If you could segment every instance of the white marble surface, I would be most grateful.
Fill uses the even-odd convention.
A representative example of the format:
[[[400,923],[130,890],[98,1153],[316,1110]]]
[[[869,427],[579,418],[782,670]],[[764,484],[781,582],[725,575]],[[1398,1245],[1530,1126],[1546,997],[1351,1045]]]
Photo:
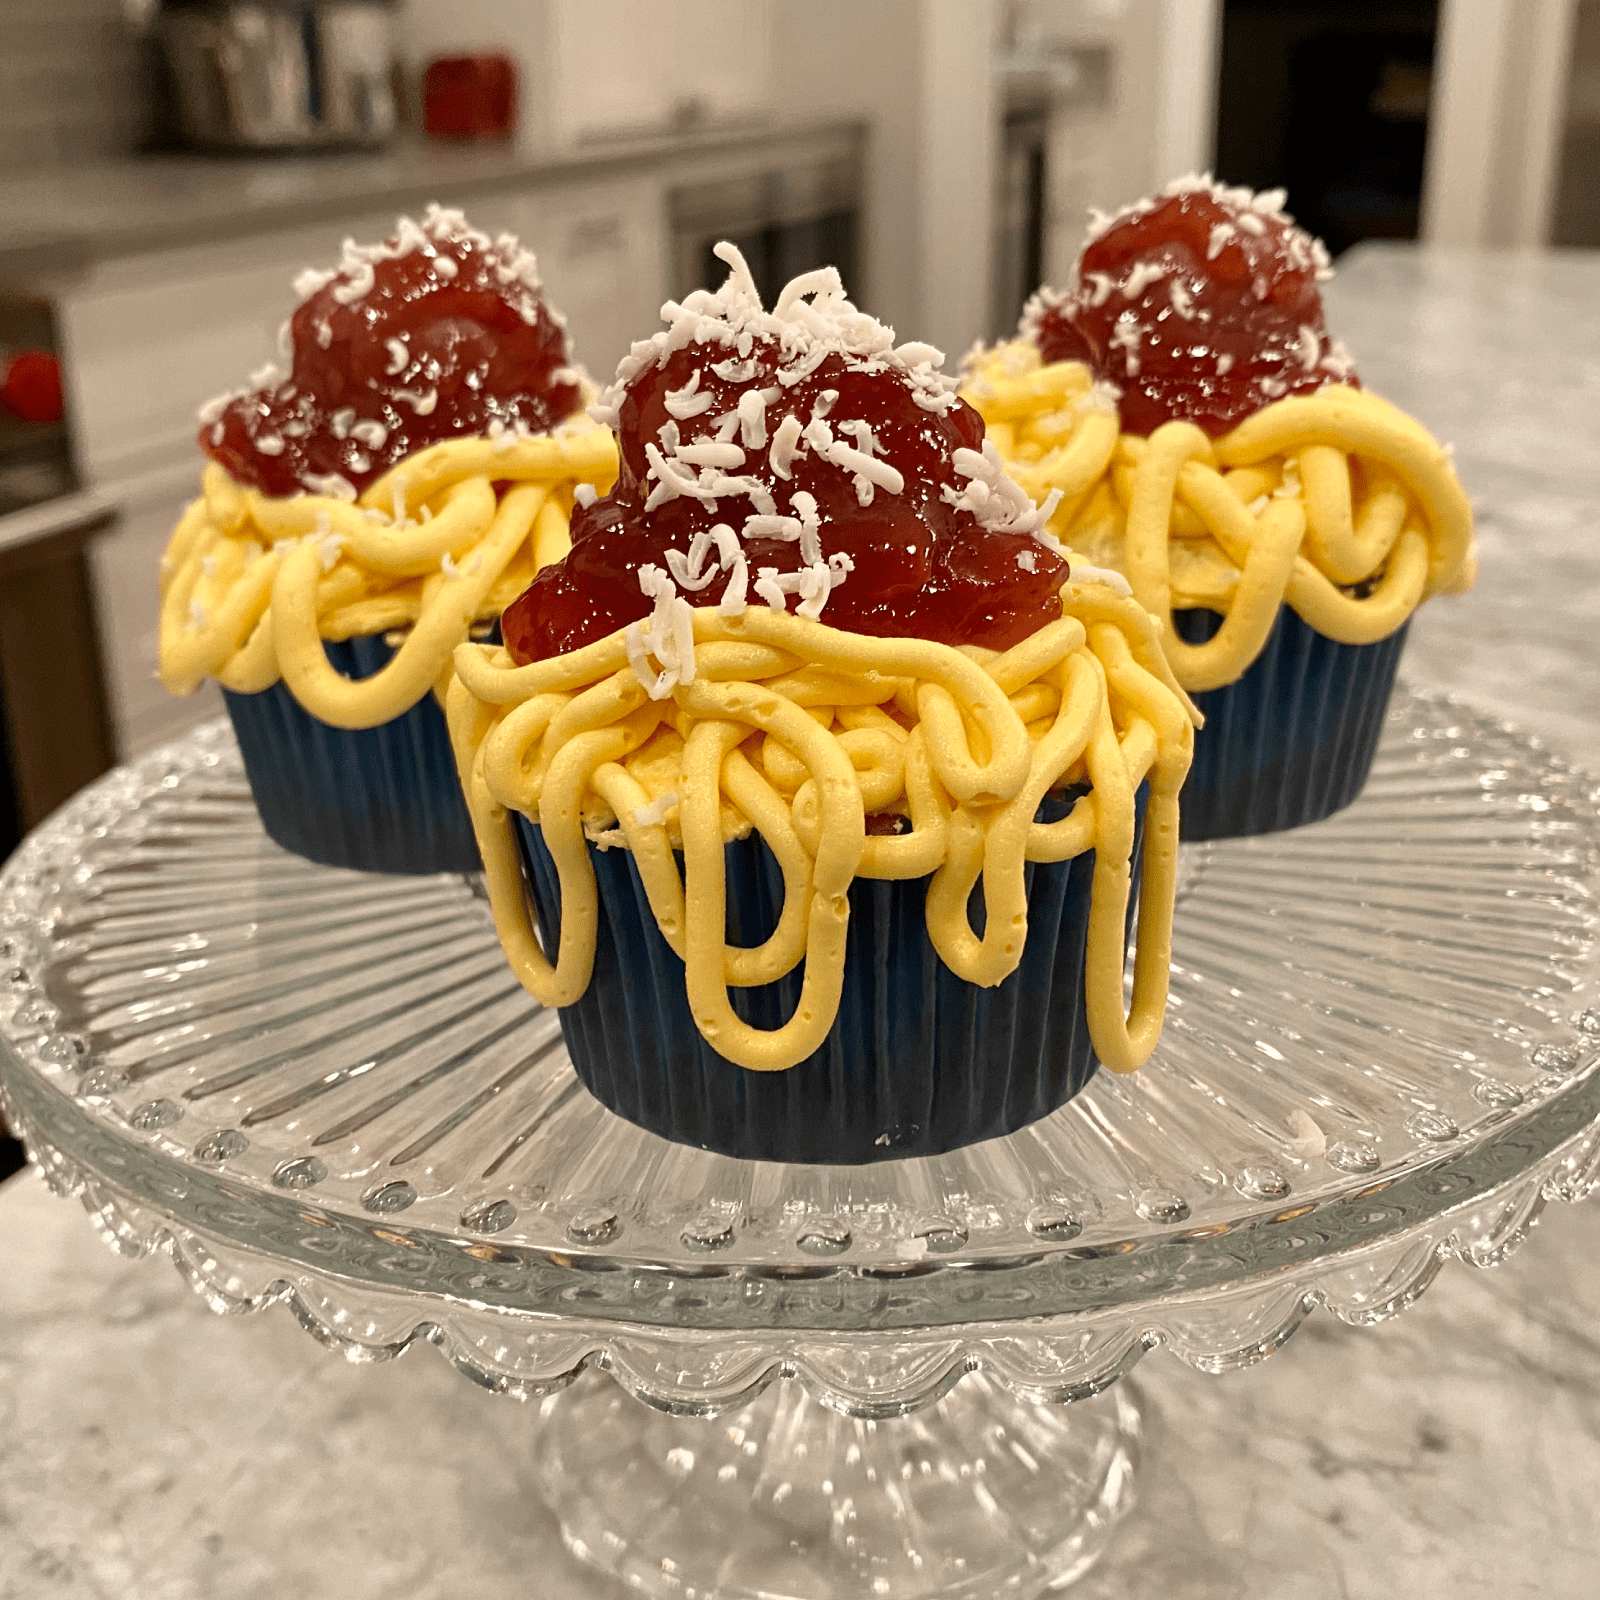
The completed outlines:
[[[313,1343],[282,1307],[255,1318],[215,1318],[165,1263],[118,1261],[95,1238],[80,1211],[23,1175],[0,1190],[0,1600],[322,1600],[621,1600],[626,1591],[568,1557],[527,1471],[534,1409],[491,1397],[463,1381],[428,1346],[376,1368],[349,1366]],[[1177,1600],[1335,1600],[1367,1596],[1590,1595],[1600,1557],[1600,1275],[1592,1267],[1592,1210],[1558,1205],[1515,1258],[1491,1273],[1454,1265],[1403,1318],[1373,1329],[1348,1328],[1320,1314],[1264,1366],[1219,1377],[1202,1376],[1159,1352],[1138,1369],[1148,1428],[1141,1504],[1119,1530],[1105,1560],[1074,1593],[1088,1600],[1163,1594]]]
[[[1455,448],[1459,474],[1475,504],[1480,560],[1478,586],[1466,596],[1436,598],[1418,612],[1402,663],[1401,674],[1417,686],[1449,688],[1548,740],[1553,748],[1591,771],[1600,771],[1600,276],[1598,252],[1489,253],[1368,244],[1348,254],[1327,293],[1328,325],[1350,344],[1365,384],[1410,411]]]
[[[567,1557],[526,1469],[534,1412],[475,1391],[426,1348],[386,1367],[353,1368],[320,1349],[281,1308],[257,1319],[214,1318],[164,1264],[120,1262],[101,1247],[80,1213],[25,1176],[0,1189],[0,1600],[252,1600],[289,1594],[357,1600],[486,1600],[534,1594],[554,1600],[618,1600],[623,1591]],[[1374,1329],[1347,1329],[1321,1313],[1263,1367],[1221,1377],[1200,1376],[1160,1353],[1139,1369],[1150,1420],[1142,1504],[1078,1594],[1089,1600],[1160,1593],[1187,1600],[1327,1600],[1350,1596],[1589,1595],[1600,1567],[1600,1284],[1591,1241],[1600,1211],[1557,1206],[1518,1255],[1493,1273],[1450,1265],[1424,1300],[1398,1320]],[[1330,295],[1330,321],[1355,347],[1364,377],[1452,440],[1482,522],[1482,580],[1475,595],[1432,602],[1418,618],[1404,670],[1414,683],[1447,686],[1534,730],[1581,764],[1600,770],[1600,653],[1593,630],[1600,585],[1600,257],[1469,257],[1384,248],[1359,252]]]

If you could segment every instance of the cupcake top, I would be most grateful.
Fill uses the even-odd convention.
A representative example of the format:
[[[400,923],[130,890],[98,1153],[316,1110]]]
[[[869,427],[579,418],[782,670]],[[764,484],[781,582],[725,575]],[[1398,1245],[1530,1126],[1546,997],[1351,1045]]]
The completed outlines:
[[[392,241],[365,251],[347,243],[341,269],[301,277],[302,304],[284,330],[294,370],[257,373],[253,388],[219,398],[202,409],[201,444],[209,455],[200,497],[187,508],[162,555],[159,653],[161,681],[175,693],[189,693],[209,676],[238,694],[262,692],[281,680],[302,707],[331,726],[367,729],[389,721],[434,691],[456,645],[476,627],[486,630],[542,566],[564,555],[572,499],[580,485],[609,487],[617,466],[611,432],[584,416],[560,321],[539,292],[533,257],[508,234],[493,242],[454,212],[432,207],[420,225],[402,217]],[[369,677],[352,681],[330,665],[324,644],[374,635],[391,635],[394,657]]]
[[[337,269],[308,269],[295,281],[302,303],[279,332],[288,374],[271,364],[252,376],[251,387],[219,396],[201,409],[200,447],[240,484],[277,497],[307,492],[351,501],[395,464],[430,443],[458,436],[544,433],[580,408],[579,373],[571,367],[563,320],[544,300],[534,257],[507,233],[495,240],[468,225],[462,212],[433,205],[419,223],[402,216],[391,239],[368,247],[347,240]]]
[[[1327,249],[1282,211],[1285,190],[1254,192],[1191,175],[1111,216],[1096,212],[1070,288],[1063,293],[1041,288],[1024,312],[1020,334],[1037,346],[1044,362],[1083,361],[1098,379],[1117,386],[1123,431],[1146,436],[1168,420],[1185,419],[1216,439],[1276,399],[1317,391],[1332,381],[1358,385],[1349,353],[1327,333],[1318,283],[1332,275]]]
[[[1231,684],[1257,659],[1284,603],[1321,635],[1347,645],[1369,644],[1391,636],[1429,595],[1469,588],[1475,571],[1471,508],[1444,447],[1417,422],[1358,384],[1347,352],[1327,336],[1317,283],[1329,273],[1325,249],[1281,212],[1282,191],[1258,195],[1189,177],[1109,218],[1097,214],[1070,291],[1040,290],[1024,313],[1020,338],[970,358],[963,391],[983,414],[1005,468],[1050,512],[1050,531],[1071,554],[1122,574],[1140,605],[1163,621],[1163,648],[1179,684],[1192,693]],[[1220,630],[1202,643],[1185,642],[1174,613],[1197,608],[1222,616]]]
[[[1058,592],[1069,571],[1053,540],[1040,532],[1046,517],[1005,474],[975,411],[956,396],[939,352],[926,344],[895,344],[893,331],[851,305],[833,267],[797,277],[767,311],[740,252],[725,243],[716,252],[732,269],[723,286],[663,307],[666,329],[635,345],[590,415],[617,430],[621,468],[613,493],[574,510],[571,554],[540,576],[505,616],[505,640],[518,662],[543,660],[593,644],[676,598],[729,615],[763,605],[859,633],[1006,648],[1060,615]]]
[[[833,268],[794,279],[767,312],[737,249],[721,244],[728,282],[665,307],[667,330],[635,346],[594,412],[620,432],[620,476],[609,499],[580,494],[571,550],[504,613],[504,647],[460,645],[446,707],[498,931],[517,976],[545,1005],[572,1005],[591,980],[599,912],[590,848],[628,848],[661,936],[683,962],[686,994],[698,1031],[720,1056],[747,1069],[781,1071],[820,1050],[838,1014],[853,881],[929,879],[924,914],[932,948],[962,980],[991,988],[1018,968],[1027,935],[1027,865],[1095,852],[1084,995],[1090,1035],[1103,1064],[1129,1071],[1153,1049],[1165,1005],[1179,788],[1192,752],[1192,711],[1162,658],[1156,623],[1109,574],[1073,573],[1043,525],[1055,502],[1033,507],[926,345],[904,345],[849,303]],[[726,945],[725,843],[760,833],[784,878],[784,908],[773,936],[753,950]],[[534,934],[510,814],[536,821],[560,879],[561,935],[549,952]],[[731,992],[773,982],[805,963],[798,1006],[775,1028],[757,1026],[734,1009]],[[1137,793],[1150,786],[1132,1010],[1122,995]],[[1071,803],[1059,821],[1041,820],[1050,795]],[[984,932],[970,926],[973,893],[984,896]]]

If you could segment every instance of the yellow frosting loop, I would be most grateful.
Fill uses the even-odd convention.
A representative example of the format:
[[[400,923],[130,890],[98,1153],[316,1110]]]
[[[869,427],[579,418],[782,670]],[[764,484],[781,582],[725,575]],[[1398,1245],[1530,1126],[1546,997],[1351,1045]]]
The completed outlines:
[[[580,417],[542,436],[450,439],[430,446],[403,460],[353,502],[317,495],[270,497],[240,486],[216,462],[206,466],[202,494],[183,514],[163,556],[159,639],[161,680],[174,693],[189,693],[209,676],[238,692],[254,693],[282,680],[299,703],[324,722],[344,728],[371,728],[402,714],[448,676],[451,654],[475,622],[496,619],[542,567],[566,554],[574,488],[585,481],[603,495],[617,476],[616,450],[609,430]],[[331,666],[323,643],[401,629],[404,634],[392,659],[369,679],[349,680]],[[512,485],[497,496],[495,483]]]
[[[619,633],[576,652],[518,668],[500,647],[461,645],[446,700],[452,739],[502,942],[521,982],[546,1005],[572,1005],[591,977],[599,906],[589,846],[629,848],[663,937],[685,963],[688,1002],[700,1032],[720,1055],[750,1070],[783,1070],[818,1050],[838,1014],[853,879],[927,878],[926,927],[939,957],[963,980],[991,988],[1017,969],[1028,931],[1024,865],[1095,852],[1085,999],[1098,1058],[1115,1071],[1135,1070],[1154,1049],[1165,1007],[1178,832],[1178,791],[1191,759],[1194,713],[1161,653],[1158,625],[1142,607],[1101,584],[1070,582],[1062,588],[1063,616],[1004,654],[913,639],[874,639],[758,607],[730,617],[710,608],[693,611],[693,675],[651,700]],[[727,946],[723,843],[756,831],[782,870],[786,898],[776,931],[757,949]],[[536,938],[510,812],[538,822],[560,879],[561,939],[552,962]],[[756,1029],[734,1013],[728,990],[773,982],[805,961],[796,1012],[776,1030]],[[1124,1011],[1123,976],[1137,788],[1149,784],[1132,1007]],[[1052,790],[1088,785],[1065,819],[1041,824],[1036,812]],[[968,896],[982,878],[984,935],[968,921]],[[867,815],[902,818],[899,833],[867,833]]]
[[[1376,395],[1339,384],[1272,402],[1214,442],[1189,422],[1168,422],[1146,438],[1120,435],[1079,362],[1042,365],[1036,347],[1017,341],[981,354],[969,372],[961,393],[982,413],[1008,469],[1037,503],[1061,490],[1049,530],[1086,561],[1122,572],[1137,599],[1167,625],[1162,644],[1178,682],[1195,693],[1233,682],[1254,662],[1285,602],[1318,633],[1342,643],[1369,644],[1396,632],[1425,598],[1468,589],[1475,576],[1472,512],[1448,454],[1419,423]],[[1208,608],[1224,617],[1219,633],[1203,644],[1187,644],[1176,632],[1174,610]]]

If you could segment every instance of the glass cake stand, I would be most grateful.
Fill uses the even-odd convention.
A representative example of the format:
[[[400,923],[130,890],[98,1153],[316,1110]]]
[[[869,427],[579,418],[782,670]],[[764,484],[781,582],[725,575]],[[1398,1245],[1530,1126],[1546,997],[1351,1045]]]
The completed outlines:
[[[741,1162],[664,1142],[606,1113],[575,1081],[556,1025],[507,971],[474,880],[377,878],[316,867],[277,850],[261,833],[227,725],[214,724],[98,782],[30,837],[0,877],[0,1105],[51,1185],[78,1198],[119,1251],[165,1251],[215,1310],[240,1313],[284,1301],[314,1338],[359,1362],[388,1358],[425,1338],[479,1385],[541,1403],[534,1467],[573,1548],[647,1594],[683,1596],[1023,1596],[1069,1580],[1093,1560],[1134,1493],[1139,1417],[1123,1375],[1158,1345],[1211,1372],[1262,1360],[1320,1304],[1350,1323],[1382,1320],[1415,1300],[1450,1256],[1490,1266],[1516,1245],[1549,1197],[1579,1198],[1600,1176],[1599,793],[1532,744],[1450,701],[1399,696],[1363,800],[1312,829],[1185,850],[1166,1035],[1153,1062],[1132,1078],[1101,1073],[1075,1102],[1024,1132],[941,1157],[846,1169]]]

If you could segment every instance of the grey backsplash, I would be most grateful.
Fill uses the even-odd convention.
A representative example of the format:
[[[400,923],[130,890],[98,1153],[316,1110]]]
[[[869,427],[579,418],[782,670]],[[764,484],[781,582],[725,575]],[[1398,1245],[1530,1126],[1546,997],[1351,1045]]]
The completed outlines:
[[[145,143],[150,125],[148,81],[140,38],[126,19],[122,0],[0,0],[0,172],[16,172],[61,162],[76,162],[126,153]]]

